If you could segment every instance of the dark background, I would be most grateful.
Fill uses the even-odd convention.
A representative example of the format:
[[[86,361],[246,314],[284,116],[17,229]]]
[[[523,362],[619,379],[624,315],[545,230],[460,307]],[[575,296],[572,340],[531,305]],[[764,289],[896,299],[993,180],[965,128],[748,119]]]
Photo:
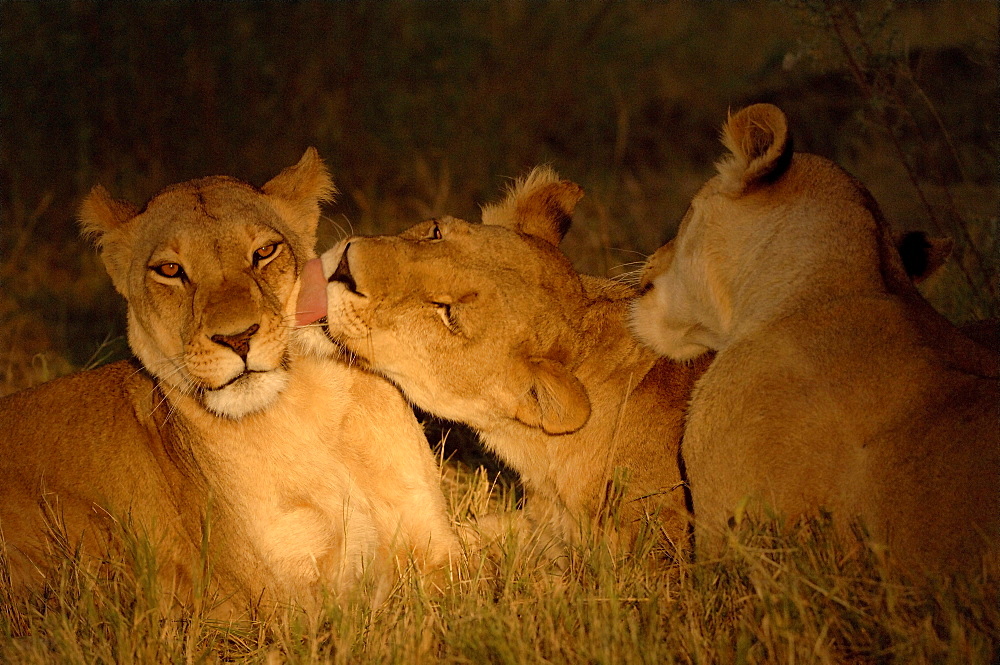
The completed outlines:
[[[78,240],[74,217],[81,198],[97,183],[139,204],[169,183],[222,172],[260,185],[314,144],[327,161],[341,194],[321,225],[321,250],[345,233],[394,232],[439,212],[477,220],[479,206],[497,196],[509,179],[544,161],[587,190],[564,248],[581,271],[602,275],[628,273],[673,233],[685,206],[722,151],[717,134],[728,110],[759,101],[777,102],[789,116],[797,147],[835,159],[868,184],[897,229],[922,229],[956,238],[957,249],[947,269],[925,287],[930,300],[956,323],[996,314],[997,155],[997,4],[992,2],[848,3],[812,0],[784,2],[613,2],[49,3],[0,2],[0,395],[125,353],[123,307],[93,250]]]

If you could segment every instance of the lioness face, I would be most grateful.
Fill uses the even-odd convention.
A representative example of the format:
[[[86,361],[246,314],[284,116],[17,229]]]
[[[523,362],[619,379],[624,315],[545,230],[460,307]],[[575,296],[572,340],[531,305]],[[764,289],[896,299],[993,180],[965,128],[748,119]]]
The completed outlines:
[[[582,284],[567,259],[550,243],[503,226],[470,223],[447,217],[421,223],[394,237],[352,238],[322,255],[324,274],[327,278],[328,313],[325,328],[331,340],[350,351],[364,364],[395,382],[419,407],[441,416],[482,428],[495,426],[499,418],[514,418],[535,426],[542,418],[537,414],[540,373],[547,376],[571,356],[576,339],[569,323],[582,299]],[[545,418],[546,429],[571,429],[582,426],[551,418]]]
[[[718,215],[720,204],[712,198],[718,195],[710,182],[696,197],[681,224],[676,238],[659,249],[649,258],[640,278],[640,296],[633,305],[632,326],[637,336],[657,352],[677,360],[687,360],[724,345],[729,329],[731,314],[727,269],[727,263],[705,255],[706,238],[713,235],[718,223],[713,219]]]
[[[792,160],[792,145],[783,113],[772,105],[761,104],[747,108],[730,118],[723,130],[723,141],[732,153],[717,165],[718,175],[707,182],[695,196],[673,240],[650,257],[641,277],[640,296],[633,305],[632,325],[637,337],[659,353],[678,360],[690,359],[712,349],[723,349],[730,339],[734,322],[747,312],[734,312],[734,308],[749,304],[741,291],[741,267],[768,252],[785,224],[787,213],[774,205],[767,192],[769,186],[787,170]]]
[[[270,406],[286,384],[290,334],[294,322],[299,270],[312,255],[319,201],[332,187],[316,154],[308,152],[302,161],[260,189],[228,177],[212,177],[175,185],[155,196],[140,213],[128,204],[110,199],[103,189],[95,189],[85,203],[80,215],[86,230],[99,235],[98,243],[116,288],[128,300],[128,339],[133,352],[160,382],[168,399],[174,391],[193,396],[207,411],[235,419]]]
[[[908,234],[894,241],[869,191],[837,165],[816,155],[794,154],[784,114],[771,104],[755,104],[733,115],[723,128],[723,141],[730,153],[717,164],[718,173],[696,194],[674,240],[650,257],[641,280],[641,296],[633,305],[632,324],[637,337],[661,354],[683,361],[710,349],[723,350],[735,336],[744,335],[756,325],[780,315],[777,309],[792,305],[801,283],[813,288],[862,289],[875,278],[890,279],[895,288],[912,291],[912,279],[921,279],[943,262],[951,248],[947,239],[930,241],[922,234]],[[908,260],[902,261],[895,244]]]
[[[128,276],[130,345],[145,366],[167,386],[197,396],[206,408],[223,416],[238,417],[269,405],[285,385],[289,326],[285,324],[293,315],[295,280],[299,264],[309,257],[296,257],[275,213],[260,196],[235,183],[226,181],[160,195],[134,221],[143,241],[134,248]]]

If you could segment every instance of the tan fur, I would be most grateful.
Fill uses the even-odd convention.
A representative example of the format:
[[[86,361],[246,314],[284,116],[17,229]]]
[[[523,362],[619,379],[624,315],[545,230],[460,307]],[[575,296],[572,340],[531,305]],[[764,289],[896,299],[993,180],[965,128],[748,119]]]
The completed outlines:
[[[688,366],[659,359],[632,339],[627,329],[627,311],[633,289],[613,281],[579,276],[557,246],[569,227],[570,215],[583,191],[542,167],[516,183],[505,200],[484,210],[482,225],[448,217],[424,222],[395,237],[351,238],[323,256],[325,274],[330,276],[328,327],[330,338],[357,356],[359,361],[392,380],[420,407],[442,417],[467,423],[479,432],[486,446],[520,474],[527,492],[526,513],[558,538],[573,540],[583,531],[610,526],[605,520],[615,502],[621,501],[620,528],[604,531],[627,546],[645,514],[658,514],[677,547],[684,547],[688,522],[677,455],[682,415],[690,387],[706,363]]]
[[[685,359],[716,349],[716,360],[694,389],[683,448],[699,535],[707,544],[730,517],[760,502],[791,518],[825,508],[843,524],[858,518],[904,567],[975,571],[984,553],[994,566],[1000,526],[1000,446],[997,423],[997,356],[972,343],[930,307],[914,288],[879,210],[865,188],[830,161],[809,154],[791,154],[785,117],[777,107],[757,104],[736,114],[725,127],[726,144],[733,152],[695,198],[674,240],[651,257],[642,280],[644,292],[633,309],[633,331],[664,356]]]
[[[316,150],[308,149],[301,161],[260,188],[220,175],[165,188],[142,209],[114,200],[99,186],[82,205],[83,230],[95,238],[116,288],[128,300],[129,342],[141,362],[123,361],[49,383],[0,400],[0,521],[16,585],[39,585],[46,571],[46,542],[39,502],[56,505],[72,543],[82,539],[85,551],[99,553],[108,531],[108,519],[128,516],[158,547],[164,579],[178,578],[182,597],[198,565],[204,529],[208,529],[210,561],[217,580],[238,606],[261,599],[311,604],[322,586],[336,593],[350,588],[367,572],[385,589],[396,569],[412,556],[421,567],[444,564],[457,544],[444,509],[435,462],[411,410],[394,387],[331,356],[318,329],[293,330],[299,271],[312,255],[320,202],[334,190]],[[153,269],[168,262],[183,267],[185,279],[164,277]]]

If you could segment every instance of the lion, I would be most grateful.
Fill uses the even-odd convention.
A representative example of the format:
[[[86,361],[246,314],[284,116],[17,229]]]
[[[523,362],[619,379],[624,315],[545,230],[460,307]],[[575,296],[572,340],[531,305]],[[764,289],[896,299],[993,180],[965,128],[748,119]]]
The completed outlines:
[[[543,166],[516,182],[504,200],[484,208],[481,225],[446,216],[425,221],[396,236],[351,237],[321,256],[323,279],[304,280],[301,310],[312,311],[334,344],[350,352],[361,365],[393,381],[417,407],[435,415],[472,426],[488,449],[519,474],[525,491],[525,516],[556,552],[588,535],[601,533],[614,548],[628,548],[653,515],[678,554],[687,549],[687,508],[677,454],[685,405],[693,382],[708,362],[685,364],[660,358],[630,337],[626,319],[634,288],[615,281],[579,275],[559,248],[583,189]]]
[[[313,256],[320,204],[335,192],[327,170],[312,147],[299,161],[259,188],[229,177],[215,176],[168,186],[140,209],[95,187],[80,207],[82,232],[94,238],[115,288],[128,302],[128,341],[137,358],[79,373],[0,399],[0,525],[15,587],[37,587],[45,581],[50,544],[46,535],[53,521],[90,556],[100,556],[116,521],[126,519],[156,547],[162,580],[185,602],[199,574],[204,541],[218,587],[236,609],[261,600],[309,606],[323,591],[346,592],[365,579],[384,591],[398,567],[413,563],[428,571],[448,562],[458,542],[446,512],[436,462],[411,408],[395,387],[327,352],[317,355],[309,338],[322,332],[294,327],[300,270]]]
[[[1000,445],[997,426],[998,356],[972,342],[930,307],[914,287],[879,208],[865,187],[835,164],[817,155],[794,153],[784,113],[770,104],[751,105],[729,118],[722,139],[730,153],[717,166],[718,173],[695,196],[674,239],[648,259],[632,313],[632,328],[639,339],[666,357],[685,362],[714,351],[714,362],[694,386],[681,449],[693,503],[698,549],[716,547],[728,522],[750,510],[768,510],[791,519],[826,510],[842,525],[859,519],[875,543],[887,546],[889,558],[909,570],[974,571],[986,560],[995,566],[1000,523]]]

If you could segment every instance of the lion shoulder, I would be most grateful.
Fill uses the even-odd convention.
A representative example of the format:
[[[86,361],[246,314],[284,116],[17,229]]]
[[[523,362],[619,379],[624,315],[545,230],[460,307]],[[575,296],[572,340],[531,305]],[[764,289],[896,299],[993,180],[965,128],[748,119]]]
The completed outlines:
[[[0,402],[0,428],[6,432],[0,443],[6,455],[7,463],[29,451],[36,456],[47,449],[61,449],[70,443],[75,455],[84,450],[117,446],[118,441],[133,441],[136,433],[144,430],[139,414],[152,404],[154,384],[139,364],[132,360],[123,360],[91,370],[72,374],[5,397]],[[116,445],[103,444],[111,435]],[[25,450],[28,441],[33,443]]]

